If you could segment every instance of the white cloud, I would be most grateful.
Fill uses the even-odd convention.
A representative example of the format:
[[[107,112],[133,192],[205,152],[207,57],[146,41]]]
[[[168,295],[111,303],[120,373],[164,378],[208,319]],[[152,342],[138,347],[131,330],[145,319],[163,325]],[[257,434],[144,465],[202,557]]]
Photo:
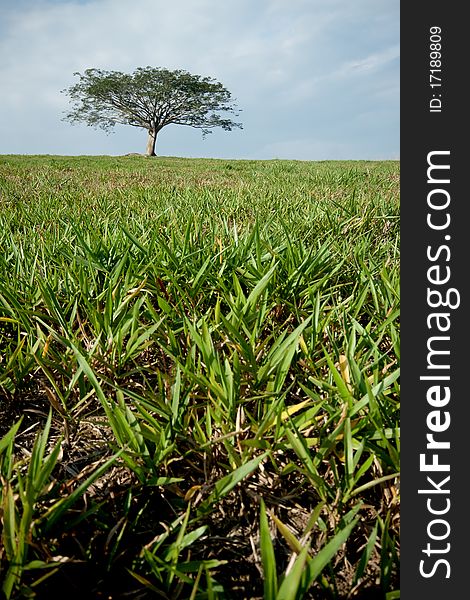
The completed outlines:
[[[340,70],[341,73],[349,73],[353,70],[365,71],[376,70],[390,62],[399,58],[400,53],[398,44],[385,49],[382,51],[367,56],[357,61],[351,61],[350,63],[346,63]]]
[[[338,93],[346,101],[352,86],[357,101],[366,103],[368,91],[382,89],[382,96],[377,92],[376,101],[384,102],[391,112],[398,112],[396,89],[389,84],[390,77],[398,79],[398,68],[386,76],[384,72],[398,56],[398,0],[362,0],[352,3],[347,0],[225,0],[174,0],[170,3],[162,0],[54,0],[30,0],[4,8],[0,28],[0,79],[2,83],[0,102],[0,152],[22,152],[16,133],[23,128],[41,131],[41,123],[47,123],[50,144],[53,138],[59,152],[70,146],[70,139],[80,131],[61,122],[61,113],[67,106],[67,100],[59,91],[75,82],[73,72],[92,67],[130,71],[146,65],[180,68],[217,78],[229,88],[237,99],[247,123],[244,134],[248,153],[256,143],[259,149],[292,139],[291,128],[306,127],[315,102],[324,122],[329,120],[328,105],[336,106]],[[116,144],[118,153],[121,148],[118,139],[128,139],[120,132],[102,145]],[[90,131],[91,150],[101,153],[96,140],[103,139]],[[39,133],[34,152],[41,152],[47,141]],[[224,134],[221,143],[229,145],[233,134]],[[357,88],[364,87],[364,98],[359,98]]]

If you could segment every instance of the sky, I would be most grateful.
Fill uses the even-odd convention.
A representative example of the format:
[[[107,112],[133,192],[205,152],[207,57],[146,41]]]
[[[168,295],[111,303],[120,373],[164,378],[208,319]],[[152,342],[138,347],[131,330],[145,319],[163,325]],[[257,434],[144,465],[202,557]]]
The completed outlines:
[[[235,97],[244,129],[225,132],[219,128],[202,140],[201,130],[171,124],[159,133],[156,155],[234,159],[355,160],[399,160],[399,0],[0,0],[0,154],[118,155],[145,152],[147,132],[133,127],[117,125],[109,136],[101,130],[62,121],[70,100],[60,91],[79,81],[73,74],[91,67],[129,73],[146,66],[180,69],[219,80]]]

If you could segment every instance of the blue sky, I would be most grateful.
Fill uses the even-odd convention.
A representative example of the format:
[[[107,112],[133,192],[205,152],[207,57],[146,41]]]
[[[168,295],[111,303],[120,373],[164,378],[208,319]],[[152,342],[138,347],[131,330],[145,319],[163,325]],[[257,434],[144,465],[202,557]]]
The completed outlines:
[[[110,135],[86,126],[73,126],[61,120],[69,100],[59,91],[76,82],[73,73],[91,67],[129,72],[142,65],[181,69],[220,80],[237,100],[244,129],[227,132],[216,130],[203,141],[200,131],[186,127],[168,126],[158,136],[157,154],[171,156],[255,159],[283,158],[304,160],[351,159],[399,159],[399,0],[151,0],[1,0],[0,5],[0,154],[116,155],[145,151],[146,131],[118,125]]]

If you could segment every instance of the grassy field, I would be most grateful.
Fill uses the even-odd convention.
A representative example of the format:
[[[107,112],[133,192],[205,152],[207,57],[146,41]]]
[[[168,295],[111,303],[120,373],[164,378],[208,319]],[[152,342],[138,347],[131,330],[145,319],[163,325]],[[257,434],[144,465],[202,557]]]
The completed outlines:
[[[5,598],[45,598],[294,599],[399,598],[399,162],[352,162],[245,161],[128,157],[1,156],[0,163],[0,455],[2,547],[0,577]]]

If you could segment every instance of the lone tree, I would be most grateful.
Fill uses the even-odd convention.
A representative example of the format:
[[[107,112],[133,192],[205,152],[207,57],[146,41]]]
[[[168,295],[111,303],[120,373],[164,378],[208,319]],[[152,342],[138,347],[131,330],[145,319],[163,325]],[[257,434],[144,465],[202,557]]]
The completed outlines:
[[[204,138],[214,127],[220,127],[230,132],[234,127],[242,128],[241,124],[220,116],[218,112],[228,112],[238,116],[231,94],[222,84],[211,78],[194,75],[182,70],[171,71],[163,68],[144,67],[136,69],[132,74],[96,69],[87,69],[82,73],[73,73],[79,77],[79,82],[61,91],[69,96],[72,102],[72,109],[63,119],[74,123],[79,122],[108,131],[117,124],[130,125],[148,130],[148,138],[146,152],[147,156],[155,156],[155,149],[158,132],[164,127],[171,124],[188,126],[201,129]]]

